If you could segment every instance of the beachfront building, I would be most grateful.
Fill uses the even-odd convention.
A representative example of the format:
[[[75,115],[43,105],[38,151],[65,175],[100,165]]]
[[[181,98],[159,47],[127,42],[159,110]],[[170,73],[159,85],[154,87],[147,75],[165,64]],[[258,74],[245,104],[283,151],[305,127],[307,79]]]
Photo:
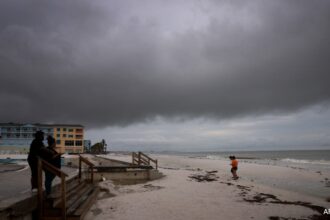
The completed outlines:
[[[53,125],[54,129],[54,137],[56,140],[56,147],[58,152],[65,153],[65,152],[70,153],[83,153],[84,151],[84,147],[83,143],[84,139],[84,127],[80,125],[56,124],[58,125]]]
[[[8,123],[0,123],[0,151],[9,152],[13,153],[14,152],[27,153],[30,145],[34,137],[34,133],[38,130],[42,130],[45,134],[45,136],[50,135],[56,139],[57,145],[56,147],[58,152],[63,153],[80,153],[84,152],[83,142],[84,134],[84,128],[82,125],[62,124],[30,124]],[[45,144],[47,144],[46,141],[45,139]]]

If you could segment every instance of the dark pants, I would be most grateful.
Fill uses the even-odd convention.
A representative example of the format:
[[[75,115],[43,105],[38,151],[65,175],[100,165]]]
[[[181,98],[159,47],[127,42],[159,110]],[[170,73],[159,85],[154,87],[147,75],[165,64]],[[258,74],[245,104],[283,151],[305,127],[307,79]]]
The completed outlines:
[[[56,176],[52,173],[47,171],[45,171],[45,181],[46,195],[49,195],[51,192],[52,182],[55,177]]]
[[[36,160],[36,162],[34,161],[29,160],[28,162],[31,170],[31,189],[35,189],[38,188],[38,164]]]
[[[237,174],[237,170],[238,168],[237,167],[233,167],[231,170],[231,174],[232,173],[234,178],[238,178]]]
[[[238,168],[237,167],[233,167],[232,169],[231,167],[231,172],[234,173],[236,173]]]

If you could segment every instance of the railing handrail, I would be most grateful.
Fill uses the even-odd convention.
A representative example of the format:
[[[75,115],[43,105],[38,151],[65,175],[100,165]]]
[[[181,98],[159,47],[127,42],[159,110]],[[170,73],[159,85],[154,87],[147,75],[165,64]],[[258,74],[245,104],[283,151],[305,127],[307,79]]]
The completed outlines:
[[[41,161],[43,165],[43,168],[48,171],[54,174],[59,177],[61,177],[63,175],[67,177],[70,176],[64,172],[60,169],[59,169],[53,165],[46,161],[40,158]]]
[[[142,152],[139,152],[141,155],[145,157],[149,160],[155,163],[158,161],[155,159],[150,158],[150,157]]]
[[[80,155],[79,154],[81,161],[82,159],[82,163],[83,162],[90,166],[94,166],[94,164],[88,160],[88,159],[83,157]]]
[[[81,163],[83,162],[88,165],[90,170],[91,170],[91,183],[93,183],[94,169],[94,164],[88,160],[89,159],[82,157],[79,153],[79,179],[81,179],[81,167],[82,169]]]
[[[142,165],[140,164],[143,163],[147,165],[150,165],[150,161],[154,163],[156,167],[157,170],[158,168],[158,163],[157,159],[153,159],[151,158],[147,155],[141,152],[135,153],[136,152],[132,152],[132,164],[136,164],[137,161],[138,165]]]
[[[61,193],[62,219],[66,220],[66,185],[65,178],[69,175],[64,172],[46,161],[38,157],[38,201],[39,215],[40,219],[42,219],[43,213],[43,198],[42,179],[42,170],[44,169],[48,171],[61,178]]]

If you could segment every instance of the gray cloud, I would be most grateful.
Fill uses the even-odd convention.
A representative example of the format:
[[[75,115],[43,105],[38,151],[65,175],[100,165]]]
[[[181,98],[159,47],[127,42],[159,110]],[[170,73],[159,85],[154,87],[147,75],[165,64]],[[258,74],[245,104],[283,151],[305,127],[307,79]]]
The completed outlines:
[[[328,59],[330,55],[330,18],[328,1],[237,1],[233,3],[228,1],[145,1],[145,4],[124,1],[78,1],[74,0],[65,2],[29,0],[23,2],[6,0],[0,2],[0,103],[0,121],[61,122],[81,123],[93,127],[100,127],[110,125],[124,125],[147,120],[156,116],[173,117],[212,117],[221,119],[278,112],[291,112],[320,103],[328,103],[330,98],[330,80]]]

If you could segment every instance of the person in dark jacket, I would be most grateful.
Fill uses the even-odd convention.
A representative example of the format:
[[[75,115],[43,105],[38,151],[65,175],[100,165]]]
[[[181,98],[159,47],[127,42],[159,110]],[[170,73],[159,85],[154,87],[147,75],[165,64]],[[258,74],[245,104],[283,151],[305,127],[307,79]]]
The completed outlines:
[[[44,134],[42,131],[38,131],[35,133],[35,137],[30,146],[30,148],[28,156],[28,163],[30,167],[31,171],[31,186],[32,190],[38,188],[38,157],[41,156],[43,148],[44,150],[45,148],[45,147],[43,143],[44,138]]]
[[[61,168],[61,156],[55,149],[56,145],[55,140],[52,136],[48,136],[47,139],[48,145],[47,150],[52,153],[45,159],[52,165],[59,169]],[[46,170],[45,171],[45,181],[46,195],[49,195],[51,192],[51,188],[52,182],[56,175]]]

